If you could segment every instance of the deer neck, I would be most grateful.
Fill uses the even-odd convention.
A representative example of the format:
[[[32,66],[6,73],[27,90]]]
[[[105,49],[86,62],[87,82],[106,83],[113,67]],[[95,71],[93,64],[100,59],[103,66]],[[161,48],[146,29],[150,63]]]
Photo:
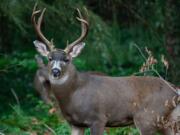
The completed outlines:
[[[72,93],[73,92],[75,91],[78,86],[78,73],[75,68],[74,65],[70,64],[67,68],[66,73],[65,71],[61,78],[56,80],[51,78],[52,77],[48,77],[50,78],[51,88],[53,92],[57,99],[61,99],[65,98],[67,99]]]

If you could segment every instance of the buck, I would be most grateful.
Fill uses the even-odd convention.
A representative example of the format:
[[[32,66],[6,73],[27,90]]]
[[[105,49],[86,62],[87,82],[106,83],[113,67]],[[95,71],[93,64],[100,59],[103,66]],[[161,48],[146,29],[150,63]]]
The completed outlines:
[[[179,124],[177,120],[180,114],[179,96],[166,81],[156,77],[139,77],[135,76],[125,77],[118,77],[102,76],[89,73],[84,73],[78,72],[72,62],[74,58],[78,56],[86,44],[83,41],[87,35],[89,25],[87,19],[81,15],[79,9],[77,18],[81,25],[82,32],[80,37],[69,45],[64,49],[59,49],[55,48],[54,44],[45,37],[41,31],[41,24],[45,10],[37,10],[35,5],[32,15],[32,21],[36,32],[41,41],[35,40],[34,44],[38,52],[43,56],[47,57],[48,61],[48,77],[51,87],[51,89],[58,102],[60,108],[64,117],[72,127],[71,135],[84,135],[84,129],[89,127],[92,135],[103,135],[105,127],[116,127],[125,126],[133,124],[138,128],[141,135],[153,135],[158,131],[167,135],[174,135],[174,132],[178,132],[180,131],[170,129],[170,126],[165,126],[169,122],[173,123],[176,122],[176,127]],[[39,18],[36,23],[36,16],[40,14]]]
[[[47,104],[52,105],[55,103],[55,99],[51,90],[50,82],[48,76],[48,69],[47,65],[44,64],[42,57],[38,56],[40,55],[35,55],[35,59],[38,66],[38,70],[36,72],[34,79],[34,87],[37,92],[40,96],[43,101]],[[100,72],[90,71],[91,72],[87,72],[91,74],[105,76],[105,74]]]

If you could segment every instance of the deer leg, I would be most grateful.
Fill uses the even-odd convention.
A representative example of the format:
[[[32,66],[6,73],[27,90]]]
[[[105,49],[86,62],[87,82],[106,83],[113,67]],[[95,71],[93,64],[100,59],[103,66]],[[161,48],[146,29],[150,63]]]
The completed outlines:
[[[169,117],[169,121],[167,122],[171,123],[169,125],[169,128],[168,126],[165,130],[164,128],[164,134],[167,135],[179,135],[180,133],[180,105],[179,105],[175,108],[174,109],[171,113]]]
[[[91,135],[103,135],[105,127],[105,123],[101,122],[95,122],[95,124],[94,122],[90,128]]]
[[[84,135],[84,128],[73,126],[72,125],[71,134],[72,135]]]
[[[173,130],[168,128],[169,129],[166,129],[163,131],[164,135],[176,135],[176,132],[175,134]],[[177,133],[177,135],[178,135],[178,134]]]
[[[156,131],[153,127],[154,126],[147,126],[143,124],[145,123],[138,121],[134,122],[137,124],[135,124],[138,129],[139,129],[140,135],[153,135],[157,132]]]
[[[134,119],[135,126],[139,129],[140,133],[140,135],[154,135],[156,133],[157,129],[153,126],[153,122],[151,118],[147,115],[148,116],[140,115],[138,117],[137,115]]]

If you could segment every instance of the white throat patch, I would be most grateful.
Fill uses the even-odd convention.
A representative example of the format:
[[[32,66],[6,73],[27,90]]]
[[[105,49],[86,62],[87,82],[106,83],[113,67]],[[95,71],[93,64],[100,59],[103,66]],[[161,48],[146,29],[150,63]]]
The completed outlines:
[[[57,84],[61,85],[65,83],[69,78],[69,76],[70,75],[66,74],[65,75],[58,79],[55,79],[50,75],[49,79],[50,77],[50,82],[53,84]]]

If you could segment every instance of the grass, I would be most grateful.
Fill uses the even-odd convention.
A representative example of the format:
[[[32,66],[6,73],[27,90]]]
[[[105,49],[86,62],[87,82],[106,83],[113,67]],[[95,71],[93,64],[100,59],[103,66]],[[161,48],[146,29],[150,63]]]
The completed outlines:
[[[24,111],[20,106],[14,105],[16,106],[11,106],[12,110],[11,114],[2,116],[1,118],[0,125],[0,132],[8,135],[37,135],[41,134],[56,135],[69,135],[70,133],[70,127],[66,121],[61,117],[57,116],[56,112],[52,114],[48,111],[50,110],[50,106],[45,105],[42,101],[38,101],[37,105],[33,108],[32,107],[30,112],[28,112]],[[128,127],[124,127],[126,128],[113,128],[108,130],[108,134],[105,131],[104,135],[128,135],[132,134],[133,135],[138,135],[138,133],[136,129]],[[85,134],[86,135],[90,135],[90,133],[89,129],[86,129]]]

